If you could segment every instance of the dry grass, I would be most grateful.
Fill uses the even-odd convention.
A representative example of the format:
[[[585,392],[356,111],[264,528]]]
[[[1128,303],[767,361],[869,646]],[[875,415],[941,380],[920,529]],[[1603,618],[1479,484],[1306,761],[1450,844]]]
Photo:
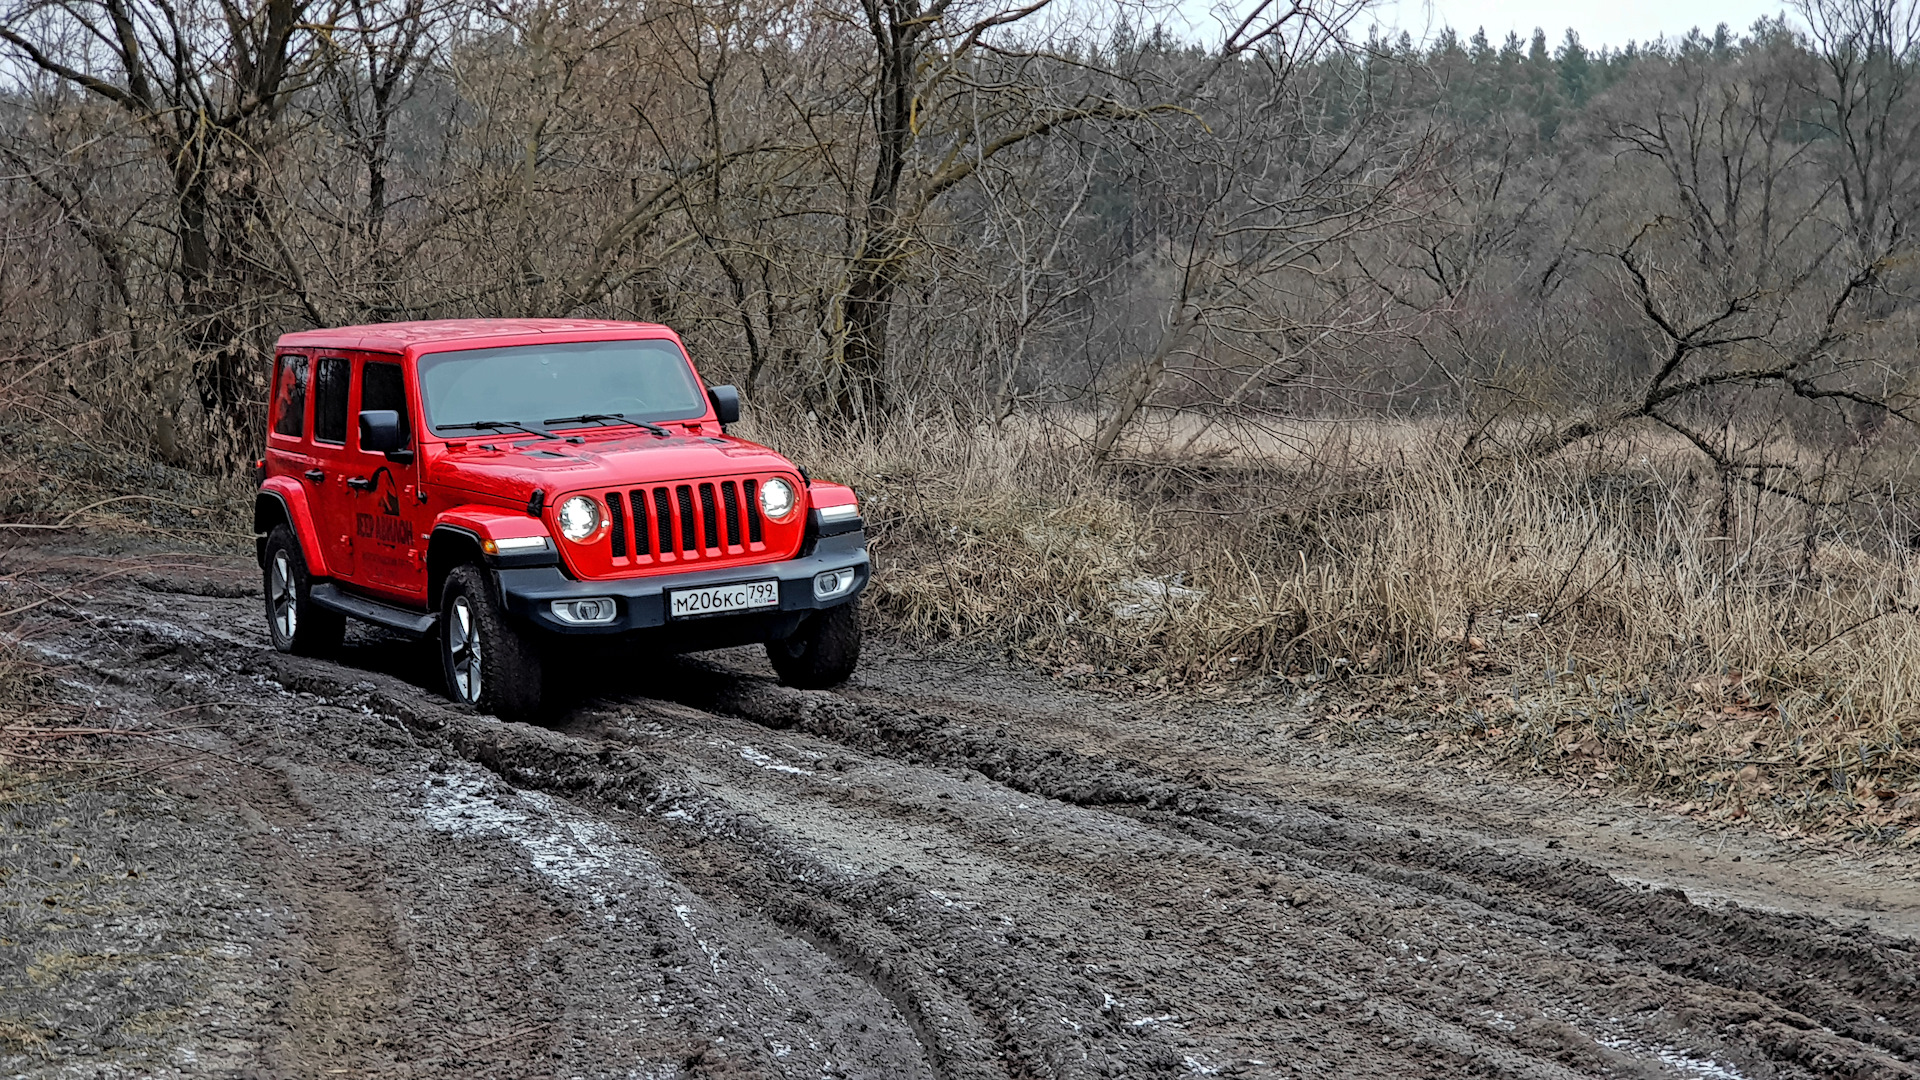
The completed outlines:
[[[804,430],[771,437],[783,450],[861,488],[881,569],[870,597],[879,620],[911,636],[993,642],[1064,673],[1146,686],[1228,687],[1299,695],[1333,711],[1322,733],[1390,733],[1435,756],[1470,755],[1607,784],[1634,783],[1711,814],[1814,821],[1913,844],[1920,833],[1920,647],[1915,566],[1889,508],[1864,505],[1810,519],[1803,505],[1736,487],[1721,534],[1722,488],[1685,448],[1657,441],[1599,447],[1584,456],[1465,469],[1440,429],[1372,430],[1347,455],[1337,432],[1274,454],[1170,453],[1094,468],[1071,427],[992,433],[909,427],[872,442],[843,442]]]
[[[49,709],[53,707],[55,676],[50,668],[30,655],[13,630],[0,631],[0,802],[10,798],[22,777],[16,770],[54,764],[62,753],[38,733],[48,726]]]
[[[112,356],[110,343],[101,341],[61,354],[42,356],[0,355],[0,533],[101,527],[116,533],[140,533],[204,547],[236,547],[246,540],[254,487],[246,476],[214,476],[154,461],[151,448],[134,434],[139,409],[133,399],[109,409],[82,406],[48,374],[59,363]],[[107,385],[116,395],[136,392],[123,371],[118,382]]]
[[[97,527],[120,533],[137,533],[203,546],[228,547],[242,544],[248,536],[254,485],[249,477],[209,476],[156,463],[138,451],[108,442],[81,441],[46,423],[0,420],[0,518],[14,531]]]

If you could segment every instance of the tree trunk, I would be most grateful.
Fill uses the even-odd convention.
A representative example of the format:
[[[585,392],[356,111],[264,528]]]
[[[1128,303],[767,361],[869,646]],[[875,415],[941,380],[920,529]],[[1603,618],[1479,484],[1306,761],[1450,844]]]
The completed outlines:
[[[891,301],[899,281],[894,252],[871,250],[879,245],[870,243],[862,253],[863,270],[854,277],[842,303],[842,325],[841,368],[836,405],[845,418],[863,417],[875,422],[891,404],[887,376],[887,323]]]
[[[1197,323],[1197,314],[1184,304],[1175,313],[1154,352],[1142,358],[1130,376],[1113,411],[1096,432],[1093,450],[1095,460],[1106,460],[1118,439],[1157,389],[1171,355],[1183,345]]]

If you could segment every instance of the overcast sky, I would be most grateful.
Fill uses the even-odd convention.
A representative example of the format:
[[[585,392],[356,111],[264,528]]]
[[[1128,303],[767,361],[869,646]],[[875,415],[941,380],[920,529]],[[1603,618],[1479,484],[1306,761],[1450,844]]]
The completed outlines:
[[[1721,21],[1739,33],[1761,16],[1780,15],[1785,5],[1778,0],[1768,3],[1761,0],[1568,0],[1556,4],[1525,0],[1388,0],[1370,14],[1372,21],[1409,31],[1417,40],[1451,24],[1464,38],[1482,25],[1496,46],[1511,29],[1527,39],[1536,26],[1545,29],[1550,43],[1558,45],[1566,28],[1573,28],[1588,47],[1623,46],[1630,40],[1645,42],[1661,36],[1680,37],[1696,25],[1708,34]]]
[[[1558,46],[1567,28],[1574,28],[1587,47],[1623,46],[1630,41],[1647,42],[1662,36],[1677,38],[1696,26],[1709,35],[1717,23],[1724,22],[1736,33],[1744,31],[1759,17],[1782,14],[1787,0],[1565,0],[1554,4],[1539,0],[1379,0],[1378,6],[1363,14],[1354,26],[1355,34],[1363,37],[1368,23],[1409,31],[1416,39],[1428,38],[1450,24],[1465,38],[1482,26],[1496,47],[1510,30],[1528,39],[1536,26],[1545,30],[1551,44]],[[1167,11],[1175,28],[1185,21],[1188,32],[1204,40],[1218,40],[1217,12],[1222,6],[1243,11],[1252,0],[1174,0]],[[1099,0],[1089,0],[1091,9],[1099,9]]]

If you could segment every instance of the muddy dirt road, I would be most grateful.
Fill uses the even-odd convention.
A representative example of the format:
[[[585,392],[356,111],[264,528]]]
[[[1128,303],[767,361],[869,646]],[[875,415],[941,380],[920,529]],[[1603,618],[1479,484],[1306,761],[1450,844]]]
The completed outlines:
[[[585,686],[582,700],[552,729],[502,724],[456,710],[438,692],[430,653],[358,630],[338,663],[281,656],[265,645],[254,569],[245,559],[93,552],[44,544],[5,553],[9,602],[76,588],[32,613],[31,640],[66,669],[62,693],[85,721],[148,731],[113,746],[142,763],[89,783],[31,783],[14,791],[0,831],[0,1074],[36,1076],[883,1077],[1409,1076],[1920,1077],[1920,885],[1911,862],[1825,854],[1746,834],[1715,834],[1641,808],[1318,746],[1283,709],[1116,700],[1062,689],[1020,670],[877,649],[856,683],[837,693],[787,691],[746,651],[633,667]]]

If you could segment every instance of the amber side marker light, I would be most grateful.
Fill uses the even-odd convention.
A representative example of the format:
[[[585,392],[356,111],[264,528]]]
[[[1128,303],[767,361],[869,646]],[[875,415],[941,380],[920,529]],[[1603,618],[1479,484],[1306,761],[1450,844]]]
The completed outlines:
[[[489,555],[547,549],[547,541],[546,537],[513,537],[498,539],[487,539],[482,541],[482,550]]]

